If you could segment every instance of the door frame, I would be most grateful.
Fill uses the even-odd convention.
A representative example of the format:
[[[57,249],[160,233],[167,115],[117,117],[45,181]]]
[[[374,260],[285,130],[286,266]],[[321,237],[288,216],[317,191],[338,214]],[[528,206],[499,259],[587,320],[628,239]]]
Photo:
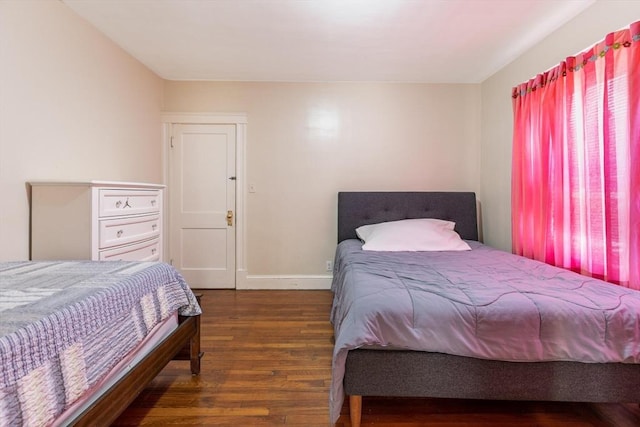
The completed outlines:
[[[173,124],[230,124],[236,126],[236,200],[235,213],[236,225],[235,229],[236,253],[235,287],[237,288],[238,279],[246,276],[246,258],[245,254],[246,244],[246,217],[245,213],[246,199],[246,139],[247,117],[246,113],[190,113],[166,112],[161,114],[162,130],[162,147],[163,183],[167,184],[166,194],[163,207],[164,211],[163,232],[167,239],[163,252],[163,258],[169,263],[170,233],[170,218],[169,211],[171,195],[171,189],[169,185],[169,154]]]

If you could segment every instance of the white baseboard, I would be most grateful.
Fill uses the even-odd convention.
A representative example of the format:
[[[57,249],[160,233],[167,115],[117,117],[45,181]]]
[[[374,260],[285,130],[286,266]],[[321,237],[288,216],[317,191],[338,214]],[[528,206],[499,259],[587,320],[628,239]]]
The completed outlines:
[[[237,275],[236,285],[236,289],[253,290],[327,290],[331,288],[332,275],[246,275],[239,271]]]

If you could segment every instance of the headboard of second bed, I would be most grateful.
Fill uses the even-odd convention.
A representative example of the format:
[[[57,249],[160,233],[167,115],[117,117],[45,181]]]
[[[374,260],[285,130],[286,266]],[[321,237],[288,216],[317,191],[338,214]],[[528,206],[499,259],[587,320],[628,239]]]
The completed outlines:
[[[478,240],[477,214],[475,193],[471,192],[338,192],[338,243],[347,239],[357,239],[355,229],[362,225],[406,219],[423,218],[436,218],[452,221],[456,223],[455,229],[464,240]]]

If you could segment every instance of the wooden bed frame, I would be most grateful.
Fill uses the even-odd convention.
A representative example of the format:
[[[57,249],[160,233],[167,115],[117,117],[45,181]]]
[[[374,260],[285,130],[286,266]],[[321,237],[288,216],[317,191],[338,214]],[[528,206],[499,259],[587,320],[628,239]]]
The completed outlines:
[[[189,317],[179,316],[179,326],[159,344],[130,371],[74,420],[70,420],[70,425],[79,426],[110,426],[118,417],[171,360],[190,360],[190,367],[192,375],[198,375],[200,371],[200,360],[203,354],[200,350],[200,315]],[[201,295],[196,293],[196,298],[200,304]]]
[[[543,362],[510,362],[487,360],[436,353],[402,350],[360,349],[348,351],[343,384],[345,392],[349,397],[351,423],[355,427],[360,427],[363,396],[382,396],[553,401],[596,402],[640,402],[640,365],[617,363]],[[465,192],[342,192],[338,196],[338,242],[356,237],[355,230],[358,226],[374,223],[412,218],[439,218],[456,222],[456,231],[466,240],[478,240],[477,213],[475,193]]]

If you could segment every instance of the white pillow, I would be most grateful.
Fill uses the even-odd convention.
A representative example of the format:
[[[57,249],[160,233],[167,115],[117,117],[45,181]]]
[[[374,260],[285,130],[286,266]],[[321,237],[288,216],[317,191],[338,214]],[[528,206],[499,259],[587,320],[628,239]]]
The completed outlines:
[[[458,233],[454,231],[455,223],[450,221],[428,218],[411,219],[374,224],[358,227],[355,232],[359,238],[364,241],[363,250],[376,251],[458,251],[471,249],[468,244],[461,239]]]

